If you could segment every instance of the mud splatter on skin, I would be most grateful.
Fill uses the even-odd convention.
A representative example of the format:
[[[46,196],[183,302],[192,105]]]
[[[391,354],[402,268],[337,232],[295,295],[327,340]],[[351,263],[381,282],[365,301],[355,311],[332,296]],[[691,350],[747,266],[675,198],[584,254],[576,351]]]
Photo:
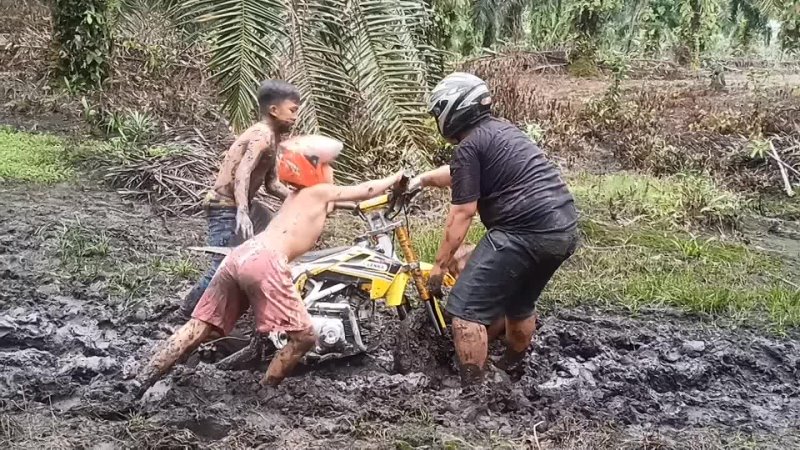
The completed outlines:
[[[639,447],[655,440],[665,448],[700,448],[707,429],[724,436],[753,434],[773,442],[785,435],[779,448],[796,448],[800,442],[800,399],[797,387],[800,353],[797,334],[781,339],[753,331],[710,328],[686,316],[643,310],[637,318],[589,309],[562,310],[543,317],[530,355],[525,357],[517,385],[494,380],[487,391],[469,402],[484,404],[489,413],[471,421],[450,406],[459,393],[457,368],[450,337],[436,337],[421,309],[415,309],[403,326],[387,318],[381,342],[368,356],[300,371],[272,391],[258,385],[268,360],[251,370],[225,371],[204,362],[179,364],[139,402],[134,402],[129,382],[156,344],[184,322],[176,316],[144,321],[137,316],[148,318],[180,302],[181,289],[191,286],[163,286],[139,306],[125,308],[108,300],[108,290],[78,281],[54,278],[56,265],[46,231],[62,220],[75,217],[109,231],[124,244],[163,256],[175,256],[178,248],[203,242],[205,225],[202,219],[168,221],[172,236],[142,207],[131,207],[110,193],[6,190],[0,194],[0,375],[0,421],[9,432],[1,436],[11,448],[76,447],[155,448],[159,447],[246,448],[384,448],[415,433],[422,445],[442,446],[435,436],[455,436],[478,446],[490,447],[498,439],[515,440],[521,448],[536,423],[543,448],[563,448],[582,436],[589,442],[611,442],[613,447]],[[250,323],[242,322],[239,328],[249,335]],[[497,344],[493,354],[506,348]]]
[[[483,369],[486,365],[487,357],[487,335],[486,328],[482,325],[459,319],[454,319],[452,324],[453,330],[453,338],[460,365],[459,369],[462,383],[462,385],[473,385],[480,382],[483,378]]]

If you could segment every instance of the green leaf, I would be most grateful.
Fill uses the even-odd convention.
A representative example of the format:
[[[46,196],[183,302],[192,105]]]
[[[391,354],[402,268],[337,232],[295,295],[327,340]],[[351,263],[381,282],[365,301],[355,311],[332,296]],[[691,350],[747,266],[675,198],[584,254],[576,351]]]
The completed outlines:
[[[199,23],[207,24],[214,44],[209,65],[213,78],[218,84],[223,102],[223,109],[227,114],[234,129],[240,131],[251,124],[256,106],[255,91],[259,83],[271,72],[276,70],[275,61],[275,48],[272,44],[285,35],[286,4],[278,0],[189,0],[182,7],[182,17],[192,19]]]
[[[409,27],[425,13],[416,5],[394,0],[370,0],[360,1],[350,0],[349,5],[349,14],[352,18],[352,27],[346,55],[349,73],[354,74],[356,87],[364,94],[366,111],[374,118],[375,132],[382,132],[419,155],[428,131],[424,125],[424,97],[426,90],[426,71],[413,40]]]

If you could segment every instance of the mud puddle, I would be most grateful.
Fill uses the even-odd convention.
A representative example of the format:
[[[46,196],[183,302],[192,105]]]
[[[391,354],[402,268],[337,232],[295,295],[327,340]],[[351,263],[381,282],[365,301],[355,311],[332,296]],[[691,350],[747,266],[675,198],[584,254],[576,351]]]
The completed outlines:
[[[137,402],[132,400],[128,381],[159,339],[166,338],[181,321],[169,312],[192,281],[155,286],[122,299],[108,283],[63,276],[52,225],[77,216],[109,234],[110,258],[130,247],[166,257],[203,240],[203,219],[158,219],[143,208],[102,192],[53,189],[27,194],[13,188],[0,192],[0,431],[0,443],[5,448],[455,448],[711,448],[760,443],[763,447],[786,448],[800,446],[800,382],[800,345],[796,337],[780,338],[750,330],[717,328],[668,311],[644,311],[637,317],[592,309],[561,310],[541,318],[535,349],[511,380],[494,372],[486,388],[467,394],[461,392],[452,363],[452,348],[422,327],[412,327],[413,352],[419,359],[406,374],[397,374],[393,354],[400,326],[389,326],[379,346],[370,355],[306,369],[274,391],[259,387],[260,371],[222,371],[203,361],[179,366]]]

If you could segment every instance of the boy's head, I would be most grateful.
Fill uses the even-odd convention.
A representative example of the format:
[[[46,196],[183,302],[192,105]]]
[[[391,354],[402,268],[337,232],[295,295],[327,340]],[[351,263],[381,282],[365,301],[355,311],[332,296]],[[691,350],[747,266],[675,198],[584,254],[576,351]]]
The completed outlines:
[[[281,143],[279,148],[278,175],[280,181],[298,190],[318,184],[326,183],[333,184],[333,164],[344,146],[340,141],[319,135],[305,135],[295,137]]]
[[[299,92],[295,86],[289,83],[278,80],[267,80],[262,83],[258,89],[257,96],[260,118],[269,118],[281,133],[289,131],[297,119],[297,112],[299,108],[301,100]]]

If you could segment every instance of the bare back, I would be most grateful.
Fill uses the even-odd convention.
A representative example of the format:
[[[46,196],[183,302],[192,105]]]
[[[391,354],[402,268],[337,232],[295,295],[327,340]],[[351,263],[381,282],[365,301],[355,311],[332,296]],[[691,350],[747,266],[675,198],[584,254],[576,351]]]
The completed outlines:
[[[291,261],[312,249],[323,229],[328,212],[328,206],[330,202],[343,202],[369,199],[382,193],[398,180],[402,172],[379,180],[369,181],[353,186],[337,186],[333,184],[320,184],[294,192],[287,197],[278,213],[271,221],[266,229],[254,237],[268,247],[284,255]]]
[[[264,231],[254,238],[261,241],[271,248],[286,256],[291,261],[312,249],[323,230],[328,213],[326,191],[331,185],[319,185],[290,194],[284,202],[279,212],[272,220]]]
[[[236,173],[250,145],[265,146],[249,177],[248,200],[252,200],[261,184],[269,184],[270,180],[264,180],[268,176],[274,176],[276,160],[276,150],[278,143],[278,138],[270,127],[263,123],[256,123],[239,136],[226,153],[222,163],[213,190],[219,194],[230,199],[234,199],[234,193],[236,182]]]

